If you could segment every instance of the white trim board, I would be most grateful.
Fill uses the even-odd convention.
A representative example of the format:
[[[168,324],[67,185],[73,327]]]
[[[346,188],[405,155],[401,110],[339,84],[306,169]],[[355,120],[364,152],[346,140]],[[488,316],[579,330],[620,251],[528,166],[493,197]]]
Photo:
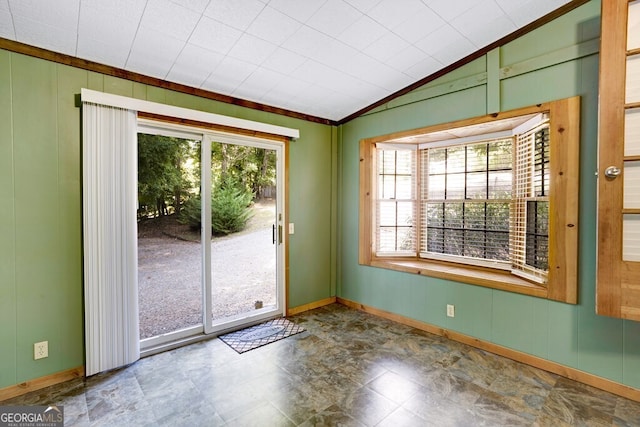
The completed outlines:
[[[283,136],[295,139],[299,138],[300,133],[298,129],[290,128],[223,115],[163,104],[96,91],[84,88],[81,88],[81,98],[82,102],[87,102],[120,108],[155,114],[183,119],[193,120],[211,124],[220,125]]]

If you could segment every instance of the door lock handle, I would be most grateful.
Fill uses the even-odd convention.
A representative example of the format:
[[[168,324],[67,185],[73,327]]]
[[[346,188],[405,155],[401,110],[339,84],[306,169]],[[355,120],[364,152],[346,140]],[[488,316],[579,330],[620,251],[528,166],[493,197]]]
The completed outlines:
[[[606,178],[614,179],[618,177],[621,173],[621,169],[615,166],[610,166],[606,168],[604,173]]]

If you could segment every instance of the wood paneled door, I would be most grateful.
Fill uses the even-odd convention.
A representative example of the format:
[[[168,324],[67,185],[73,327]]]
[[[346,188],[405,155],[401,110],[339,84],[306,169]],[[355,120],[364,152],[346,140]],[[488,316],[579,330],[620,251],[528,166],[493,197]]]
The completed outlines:
[[[607,0],[602,2],[602,26],[600,62],[600,102],[598,172],[598,247],[596,309],[598,314],[640,321],[640,0]]]

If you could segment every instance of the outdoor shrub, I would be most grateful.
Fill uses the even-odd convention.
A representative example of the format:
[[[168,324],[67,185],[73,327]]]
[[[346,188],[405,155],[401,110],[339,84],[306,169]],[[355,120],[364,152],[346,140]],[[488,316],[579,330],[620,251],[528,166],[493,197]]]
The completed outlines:
[[[193,229],[201,229],[201,200],[199,196],[192,196],[183,204],[178,221],[183,224],[187,224]]]
[[[225,235],[243,230],[251,216],[251,212],[250,205],[253,198],[253,194],[247,191],[243,191],[232,183],[224,183],[212,190],[211,211],[212,233]],[[199,196],[193,196],[186,201],[181,210],[180,222],[188,225],[195,229],[201,228],[201,204]]]
[[[247,191],[243,191],[231,184],[227,184],[223,183],[220,187],[214,190],[212,196],[212,232],[215,234],[229,234],[243,230],[251,216],[251,210],[249,207],[253,197],[253,194]]]

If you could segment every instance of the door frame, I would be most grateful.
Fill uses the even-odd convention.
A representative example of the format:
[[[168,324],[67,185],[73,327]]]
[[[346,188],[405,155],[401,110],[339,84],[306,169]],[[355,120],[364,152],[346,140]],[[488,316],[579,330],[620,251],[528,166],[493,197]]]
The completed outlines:
[[[224,332],[260,322],[265,320],[286,315],[286,300],[285,296],[287,291],[286,274],[286,261],[287,241],[284,237],[285,211],[286,207],[284,194],[286,193],[285,143],[254,137],[214,131],[204,132],[204,138],[202,146],[202,168],[207,167],[211,171],[211,146],[212,142],[246,146],[276,151],[276,218],[279,238],[276,239],[276,307],[272,309],[266,308],[232,317],[222,322],[214,322],[208,308],[204,313],[204,333],[208,335],[215,335]],[[203,189],[207,188],[207,194],[203,193],[207,201],[202,211],[202,224],[207,219],[206,227],[203,227],[203,242],[211,241],[211,207],[210,202],[211,192],[210,172],[201,176],[208,178],[208,182],[202,181]],[[202,307],[210,307],[212,286],[211,273],[211,268],[202,269],[206,272],[203,276],[205,293]],[[211,244],[203,246],[204,254],[203,259],[204,265],[211,266]],[[208,161],[205,167],[205,157]]]
[[[137,133],[146,133],[200,141],[201,151],[201,199],[203,203],[201,210],[202,233],[201,237],[202,253],[202,324],[191,326],[172,332],[140,340],[141,356],[151,355],[161,351],[203,339],[215,337],[219,334],[274,318],[286,316],[287,308],[288,281],[288,234],[284,230],[288,220],[288,171],[287,162],[288,148],[287,143],[280,139],[261,138],[256,136],[232,133],[148,119],[138,117]],[[212,295],[211,252],[211,146],[213,141],[224,143],[268,149],[276,151],[276,218],[280,236],[277,240],[276,259],[276,308],[265,308],[246,314],[235,316],[224,322],[213,322],[211,312]]]

